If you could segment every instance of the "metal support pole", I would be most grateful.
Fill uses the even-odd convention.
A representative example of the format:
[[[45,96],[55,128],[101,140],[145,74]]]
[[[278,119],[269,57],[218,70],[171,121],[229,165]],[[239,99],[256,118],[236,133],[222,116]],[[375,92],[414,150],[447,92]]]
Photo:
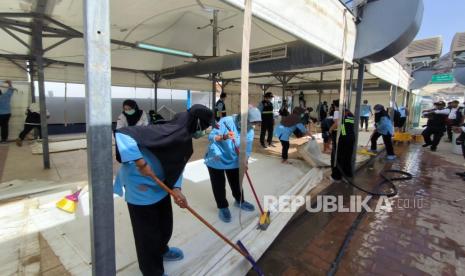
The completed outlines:
[[[212,42],[212,56],[215,57],[217,56],[218,38],[218,10],[214,9],[213,12],[212,31],[213,29]],[[215,115],[212,120],[212,127],[214,127],[216,123],[215,120],[216,112],[215,108],[216,102],[216,95],[217,77],[217,73],[213,73],[211,74],[212,78],[212,109],[215,113]]]
[[[396,86],[391,86],[390,94],[390,110],[389,115],[393,124],[394,120],[394,109],[396,105],[395,102],[396,104],[397,89],[399,88]]]
[[[351,107],[352,98],[353,84],[353,78],[354,68],[354,64],[352,64],[350,71],[349,88],[349,90],[347,102],[347,107],[350,111]]]
[[[36,62],[37,68],[38,79],[39,97],[40,110],[41,126],[42,144],[43,154],[43,163],[44,169],[50,169],[49,147],[48,138],[48,126],[47,121],[46,102],[44,82],[43,54],[42,33],[42,29],[43,21],[39,19],[35,21],[33,36],[33,54]]]
[[[90,202],[90,216],[92,271],[92,275],[116,275],[115,254],[114,209],[113,195],[112,140],[111,94],[110,33],[109,8],[109,0],[84,0],[84,26],[86,105],[87,142],[88,147],[87,152],[88,175]]]
[[[30,83],[31,103],[35,103],[36,102],[35,95],[34,75],[34,65],[32,60],[29,60],[28,63],[29,63],[28,67],[29,69]]]
[[[360,61],[359,64],[358,68],[357,87],[357,91],[355,103],[354,114],[354,130],[355,136],[353,149],[352,162],[352,168],[354,172],[355,170],[356,160],[358,145],[359,131],[360,111],[363,88],[364,77],[365,65],[363,61]]]
[[[191,101],[191,90],[189,90],[191,89],[187,90],[187,96],[186,109],[190,109],[192,104]]]
[[[242,130],[240,134],[240,143],[239,166],[239,177],[241,192],[242,188],[243,178],[245,171],[245,167],[247,163],[246,149],[247,147],[247,131],[245,131],[247,128],[248,108],[249,101],[249,80],[250,48],[250,41],[252,18],[252,0],[245,0],[244,5],[244,13],[242,37],[241,69],[241,89],[240,104],[241,126]]]
[[[154,76],[154,107],[155,112],[158,113],[158,85],[160,78],[158,76]]]

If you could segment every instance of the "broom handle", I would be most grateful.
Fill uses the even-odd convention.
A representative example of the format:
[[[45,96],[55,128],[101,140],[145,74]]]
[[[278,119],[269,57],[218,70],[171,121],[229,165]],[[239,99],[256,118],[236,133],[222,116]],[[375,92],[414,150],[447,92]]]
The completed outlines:
[[[248,173],[247,169],[246,168],[245,173],[249,183],[249,185],[252,191],[258,206],[262,215],[264,214],[264,212],[257,195],[253,185],[249,174]],[[232,138],[232,141],[236,152],[239,156],[240,151],[235,141],[235,138]],[[224,124],[228,131],[231,131],[231,129],[225,124]]]
[[[213,226],[209,223],[201,216],[194,210],[189,206],[187,206],[186,209],[199,220],[212,231],[225,242],[238,252],[243,256],[247,258],[248,256],[249,255],[242,251],[239,247],[226,237],[222,234]],[[172,196],[175,197],[175,193],[155,175],[151,175],[152,179],[164,190]]]

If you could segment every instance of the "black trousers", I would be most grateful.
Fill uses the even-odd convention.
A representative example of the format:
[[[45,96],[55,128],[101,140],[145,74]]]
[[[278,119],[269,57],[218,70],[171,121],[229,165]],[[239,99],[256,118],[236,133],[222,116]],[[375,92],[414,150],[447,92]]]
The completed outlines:
[[[290,145],[289,141],[286,141],[280,140],[282,147],[282,158],[283,160],[287,160],[288,158],[288,152]]]
[[[452,141],[453,136],[452,129],[452,128],[456,126],[460,126],[460,122],[456,120],[453,120],[452,123],[448,124],[447,127],[446,132],[447,130],[447,135],[449,140]]]
[[[173,215],[171,201],[170,195],[168,195],[160,201],[151,205],[135,205],[128,203],[128,208],[133,230],[139,267],[144,276],[158,276],[164,274],[163,258],[163,254],[169,250],[168,243],[172,235],[173,227]]]
[[[24,140],[26,136],[29,132],[35,128],[39,129],[38,130],[39,136],[41,139],[41,127],[42,126],[38,125],[25,124],[24,127],[23,131],[19,134],[19,138],[22,140]]]
[[[368,123],[369,117],[365,116],[361,116],[360,119],[361,128],[362,130],[365,122],[365,129],[368,130]]]
[[[272,143],[273,134],[274,120],[270,120],[266,119],[267,120],[263,120],[261,124],[260,139],[260,143],[263,145],[265,145],[265,138],[266,132],[268,132],[267,141],[268,145]]]
[[[218,209],[227,208],[229,205],[226,196],[226,190],[225,188],[226,184],[226,180],[225,175],[226,175],[232,194],[236,201],[240,202],[244,202],[243,193],[241,194],[239,179],[239,169],[215,169],[207,166],[209,172],[212,188],[214,196]]]
[[[331,158],[332,172],[331,177],[336,180],[340,180],[343,172],[346,177],[352,177],[353,175],[352,166],[352,162],[353,148],[355,140],[353,135],[342,135],[341,133],[339,140],[339,144],[336,146],[337,132],[333,130],[332,137],[332,147]],[[335,160],[336,147],[337,147],[337,167],[334,166]]]
[[[439,143],[444,134],[444,130],[442,129],[435,129],[430,127],[426,127],[426,128],[422,133],[422,135],[426,144],[431,145],[432,148],[436,150],[437,146]],[[431,135],[433,135],[433,140],[431,140]]]
[[[393,155],[395,154],[393,149],[392,138],[390,134],[386,135],[383,135],[375,130],[372,135],[371,138],[371,150],[376,150],[377,148],[377,141],[380,136],[382,136],[384,144],[386,149],[387,155]]]
[[[0,121],[1,137],[1,141],[7,141],[8,137],[9,127],[9,122],[11,115],[12,114],[0,114]]]

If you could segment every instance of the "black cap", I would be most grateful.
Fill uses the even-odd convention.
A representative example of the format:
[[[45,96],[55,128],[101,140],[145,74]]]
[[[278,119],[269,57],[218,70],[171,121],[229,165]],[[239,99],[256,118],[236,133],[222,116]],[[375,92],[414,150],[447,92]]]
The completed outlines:
[[[274,97],[272,93],[270,92],[266,92],[268,93],[265,93],[264,97],[267,98],[273,98]]]
[[[439,101],[435,103],[434,104],[434,105],[443,106],[445,106],[446,105],[444,101]]]

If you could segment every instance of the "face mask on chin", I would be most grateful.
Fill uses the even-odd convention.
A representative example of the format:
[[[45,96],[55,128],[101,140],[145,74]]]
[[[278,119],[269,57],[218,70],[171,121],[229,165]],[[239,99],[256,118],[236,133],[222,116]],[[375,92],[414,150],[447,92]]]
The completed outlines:
[[[128,111],[124,111],[127,115],[131,115],[135,114],[135,110],[133,109],[132,109]]]

